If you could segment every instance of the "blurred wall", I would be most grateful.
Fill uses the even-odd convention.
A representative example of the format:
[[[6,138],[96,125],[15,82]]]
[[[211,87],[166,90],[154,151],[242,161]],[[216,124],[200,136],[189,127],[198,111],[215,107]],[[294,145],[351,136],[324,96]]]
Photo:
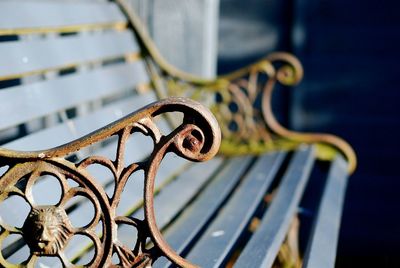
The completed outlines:
[[[267,53],[279,49],[289,50],[290,46],[290,33],[292,26],[292,18],[291,14],[292,10],[288,4],[288,1],[268,0],[249,0],[245,1],[231,0],[221,0],[219,28],[218,53],[218,73],[224,73],[229,72],[258,59]]]
[[[218,70],[222,72],[244,65],[266,53],[275,50],[290,50],[300,58],[305,67],[305,76],[302,84],[284,94],[285,105],[279,107],[288,109],[285,123],[294,129],[308,131],[322,131],[340,135],[353,145],[359,158],[359,166],[349,183],[343,217],[339,245],[337,267],[400,267],[397,253],[400,248],[400,218],[397,212],[400,206],[400,181],[398,167],[400,160],[398,152],[400,148],[400,99],[399,78],[400,74],[398,62],[400,54],[400,3],[392,1],[298,0],[253,0],[249,1],[229,0],[221,0],[220,35]],[[274,101],[283,102],[279,98]]]
[[[397,255],[400,245],[400,218],[396,212],[400,206],[400,182],[398,172],[400,137],[400,91],[398,82],[399,72],[398,66],[400,38],[399,32],[400,18],[398,11],[399,4],[388,1],[352,1],[336,0],[334,1],[296,1],[293,45],[295,53],[303,59],[306,75],[304,82],[299,88],[293,91],[291,117],[292,126],[297,129],[306,130],[321,130],[336,133],[344,137],[354,146],[359,158],[359,168],[350,181],[343,219],[340,239],[338,267],[400,267]]]

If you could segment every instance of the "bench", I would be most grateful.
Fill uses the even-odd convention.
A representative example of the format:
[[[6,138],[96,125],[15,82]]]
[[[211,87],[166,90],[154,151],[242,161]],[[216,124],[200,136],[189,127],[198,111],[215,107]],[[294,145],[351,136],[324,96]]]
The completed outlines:
[[[302,70],[297,58],[285,53],[274,53],[254,65],[214,80],[201,79],[175,69],[163,60],[133,12],[124,1],[18,1],[6,0],[0,2],[0,257],[0,266],[52,267],[82,265],[95,267],[110,266],[137,267],[199,266],[204,267],[270,267],[274,264],[309,267],[334,267],[341,212],[348,175],[355,169],[355,157],[350,145],[335,136],[322,134],[302,134],[290,131],[279,125],[272,113],[270,105],[272,90],[277,82],[291,86],[301,80]],[[166,96],[182,96],[200,101],[205,106],[184,98],[159,99]],[[211,110],[221,127],[222,139],[215,118],[204,106]],[[221,142],[220,155],[211,159],[217,151]]]

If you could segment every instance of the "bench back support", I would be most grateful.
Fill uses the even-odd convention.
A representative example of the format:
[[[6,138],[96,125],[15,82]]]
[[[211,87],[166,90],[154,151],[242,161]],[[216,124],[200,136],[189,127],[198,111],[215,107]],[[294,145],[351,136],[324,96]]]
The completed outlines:
[[[114,3],[79,1],[73,2],[13,1],[1,1],[0,6],[0,62],[0,111],[2,115],[0,122],[0,139],[11,140],[11,133],[18,137],[42,128],[44,124],[57,123],[102,107],[122,98],[136,94],[135,90],[149,83],[150,79],[144,64],[140,59],[140,48],[133,33],[126,28],[127,20]],[[26,133],[21,134],[21,126]],[[98,125],[92,131],[102,126]]]

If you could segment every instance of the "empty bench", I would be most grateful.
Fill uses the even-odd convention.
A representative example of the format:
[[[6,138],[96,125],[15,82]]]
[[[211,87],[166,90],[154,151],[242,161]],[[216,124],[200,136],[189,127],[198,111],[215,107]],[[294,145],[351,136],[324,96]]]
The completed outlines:
[[[274,264],[309,267],[333,267],[347,176],[355,169],[355,157],[351,148],[342,140],[332,135],[295,133],[280,126],[271,112],[270,103],[272,90],[277,82],[288,85],[297,83],[301,78],[301,66],[294,57],[284,53],[273,54],[251,66],[215,80],[204,80],[181,72],[168,65],[159,54],[134,14],[123,1],[26,1],[0,1],[0,248],[0,265],[6,267],[17,265],[32,267],[84,266],[163,267],[174,266],[191,267],[195,265],[203,267],[270,267]],[[163,96],[183,96],[200,101],[213,112],[218,121],[222,134],[214,117],[205,107],[187,99],[174,98],[158,101]],[[217,152],[221,142],[220,155],[211,159]]]

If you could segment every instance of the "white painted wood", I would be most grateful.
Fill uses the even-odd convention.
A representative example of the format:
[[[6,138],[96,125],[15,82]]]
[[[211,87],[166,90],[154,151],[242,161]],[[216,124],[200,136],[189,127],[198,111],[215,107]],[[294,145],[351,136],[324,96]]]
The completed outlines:
[[[0,3],[0,31],[6,29],[18,29],[58,27],[93,24],[104,24],[125,22],[126,20],[122,13],[114,3],[107,2],[93,1],[48,1],[27,0],[23,1],[7,0],[2,0]]]
[[[33,119],[90,101],[107,97],[129,89],[133,89],[136,84],[143,83],[147,83],[149,79],[142,62],[138,61],[130,64],[124,64],[112,65],[86,73],[79,73],[72,75],[62,76],[56,79],[44,81],[32,84],[23,85],[11,88],[0,90],[0,129],[8,128]]]
[[[112,104],[92,113],[58,125],[42,130],[6,144],[2,147],[15,150],[39,150],[54,147],[71,141],[89,133],[114,121],[142,107],[144,103],[150,103],[154,101],[156,97],[153,93],[151,93],[144,95],[137,95]],[[75,131],[71,132],[70,124],[74,125]]]
[[[48,39],[6,42],[0,42],[0,77],[13,76],[45,69],[65,67],[70,65],[113,58],[122,56],[128,53],[134,53],[140,51],[132,33],[128,31],[123,32],[107,32],[103,33],[99,32],[93,33],[89,35],[75,35]]]
[[[331,165],[327,180],[318,211],[313,227],[310,239],[303,261],[303,268],[317,268],[322,267],[331,268],[335,267],[336,255],[343,207],[348,179],[347,169],[348,163],[340,156],[338,156]]]

